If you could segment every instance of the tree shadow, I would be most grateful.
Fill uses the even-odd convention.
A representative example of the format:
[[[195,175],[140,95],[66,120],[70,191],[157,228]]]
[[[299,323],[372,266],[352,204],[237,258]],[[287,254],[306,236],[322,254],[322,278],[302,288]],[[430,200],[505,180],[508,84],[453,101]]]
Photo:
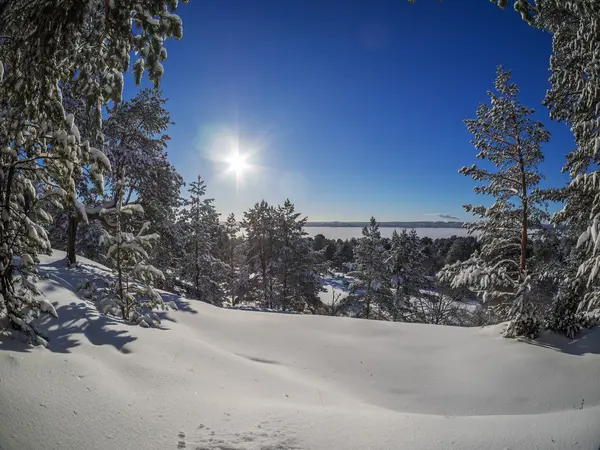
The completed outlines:
[[[48,339],[48,350],[58,353],[70,353],[71,349],[80,346],[84,339],[96,346],[108,345],[125,354],[130,352],[126,345],[138,339],[129,334],[128,330],[113,328],[127,326],[124,322],[102,315],[93,306],[82,300],[78,303],[74,302],[58,307],[56,310],[60,319],[47,318],[36,324],[37,329]],[[13,338],[0,336],[0,350],[7,350],[27,352],[31,351],[32,347],[26,343]]]
[[[68,268],[65,260],[59,260],[51,263],[38,265],[39,271],[45,284],[42,290],[47,293],[55,292],[59,290],[66,290],[72,292],[80,301],[61,306],[54,302],[59,319],[45,318],[35,324],[41,333],[48,338],[48,350],[59,353],[70,353],[71,349],[81,345],[82,341],[86,340],[96,346],[108,345],[125,354],[132,351],[126,346],[138,338],[130,335],[125,327],[136,326],[123,320],[100,313],[93,302],[79,297],[77,293],[77,287],[85,280],[92,280],[113,275],[111,271],[103,268],[86,264],[79,264],[75,267]],[[30,352],[32,348],[28,343],[14,337],[0,334],[0,350]],[[196,314],[199,313],[190,306],[190,301],[172,293],[160,292],[165,302],[173,301],[180,311]],[[176,322],[166,311],[156,312],[161,320]],[[169,330],[165,327],[156,327],[161,330]]]
[[[61,260],[46,264],[40,264],[39,268],[42,273],[48,274],[50,278],[57,281],[64,287],[76,293],[77,295],[77,287],[86,280],[91,280],[106,277],[113,277],[114,273],[108,269],[101,267],[80,263],[75,268],[68,268],[65,260]],[[190,301],[176,294],[160,291],[158,291],[165,302],[173,301],[177,307],[179,311],[185,312],[197,315],[197,311],[190,306]],[[176,322],[176,320],[168,316],[166,312],[160,311],[155,311],[160,318],[172,322]],[[57,289],[51,287],[48,289]]]
[[[588,354],[600,354],[600,327],[596,327],[582,330],[575,339],[570,339],[563,335],[551,332],[547,332],[535,340],[530,340],[524,339],[521,341],[534,345],[573,355],[582,356]]]
[[[61,290],[71,291],[80,300],[61,306],[54,302],[59,319],[49,318],[44,318],[35,323],[36,328],[48,339],[48,350],[59,353],[69,353],[71,349],[79,346],[84,339],[96,346],[109,345],[123,353],[131,352],[125,345],[138,339],[130,335],[127,329],[121,329],[130,325],[118,319],[99,313],[94,304],[77,296],[77,286],[86,279],[91,279],[110,273],[105,270],[83,264],[70,269],[65,267],[67,263],[63,260],[47,264],[40,264],[38,268],[45,284],[42,290],[46,293],[51,293]],[[8,350],[29,352],[32,347],[27,344],[9,336],[0,337],[0,350]]]
[[[76,293],[77,293],[77,287],[86,279],[91,280],[105,277],[109,277],[113,275],[110,270],[100,267],[79,263],[74,267],[68,267],[66,260],[59,260],[51,263],[43,264],[39,264],[38,267],[40,274],[47,274],[50,278],[60,282],[61,285]]]
[[[193,314],[197,314],[199,312],[190,306],[191,304],[190,300],[181,297],[181,296],[171,293],[161,291],[160,294],[162,297],[164,302],[168,302],[173,301],[177,307],[179,311],[185,312]]]

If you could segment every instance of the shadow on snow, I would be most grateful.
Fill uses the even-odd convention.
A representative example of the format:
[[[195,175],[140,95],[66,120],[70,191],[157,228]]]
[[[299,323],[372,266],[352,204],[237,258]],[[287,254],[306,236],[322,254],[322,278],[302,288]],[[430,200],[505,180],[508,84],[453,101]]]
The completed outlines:
[[[523,339],[523,342],[568,354],[580,356],[588,354],[600,354],[600,327],[594,327],[594,328],[582,330],[575,339],[570,339],[560,334],[549,332],[543,334],[535,340],[527,340]]]
[[[81,341],[84,337],[92,344],[97,346],[108,345],[123,353],[131,353],[126,345],[138,339],[129,333],[128,327],[136,326],[120,319],[99,313],[95,305],[92,301],[78,297],[79,301],[60,306],[54,302],[59,319],[45,318],[36,324],[39,330],[48,340],[48,349],[54,352],[63,353],[69,353],[71,349],[81,345]],[[77,286],[86,279],[92,279],[104,276],[111,276],[111,272],[102,268],[84,264],[80,264],[75,268],[66,268],[65,259],[51,263],[38,265],[41,275],[48,275],[47,279],[40,280],[39,284],[43,285],[42,291],[49,294],[60,289],[70,291],[77,295]],[[0,350],[6,350],[28,352],[33,349],[30,345],[12,337],[0,335]],[[165,302],[173,301],[180,311],[196,314],[189,301],[173,294],[160,292]],[[177,322],[164,311],[157,313],[161,320]],[[169,330],[164,327],[158,327],[162,330]]]

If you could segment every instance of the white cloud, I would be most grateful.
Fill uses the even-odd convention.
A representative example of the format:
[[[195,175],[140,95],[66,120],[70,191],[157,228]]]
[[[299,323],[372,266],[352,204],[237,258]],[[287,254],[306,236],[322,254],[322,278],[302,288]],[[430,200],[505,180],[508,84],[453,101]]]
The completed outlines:
[[[449,214],[439,213],[429,213],[424,215],[431,216],[435,216],[438,218],[449,221],[459,221],[461,220],[457,217]]]

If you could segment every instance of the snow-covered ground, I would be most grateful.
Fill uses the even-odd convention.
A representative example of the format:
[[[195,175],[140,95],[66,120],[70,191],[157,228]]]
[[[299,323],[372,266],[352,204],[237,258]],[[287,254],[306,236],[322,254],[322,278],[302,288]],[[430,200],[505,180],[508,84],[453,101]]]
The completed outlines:
[[[51,276],[39,283],[49,300],[56,304],[59,319],[46,323],[50,340],[49,349],[27,347],[16,341],[0,338],[0,450],[158,449],[463,449],[575,449],[598,450],[600,443],[600,330],[595,329],[573,342],[549,334],[535,344],[501,338],[501,326],[473,329],[382,322],[320,316],[290,315],[223,309],[165,294],[180,305],[180,310],[164,314],[163,329],[142,329],[99,315],[93,305],[75,295],[73,284],[100,267],[88,261],[80,270],[65,270],[61,252],[43,260],[41,269]]]
[[[334,299],[337,302],[347,297],[351,290],[350,283],[356,280],[341,273],[333,272],[325,277],[321,277],[321,281],[325,290],[319,293],[320,300],[327,305],[332,305]]]

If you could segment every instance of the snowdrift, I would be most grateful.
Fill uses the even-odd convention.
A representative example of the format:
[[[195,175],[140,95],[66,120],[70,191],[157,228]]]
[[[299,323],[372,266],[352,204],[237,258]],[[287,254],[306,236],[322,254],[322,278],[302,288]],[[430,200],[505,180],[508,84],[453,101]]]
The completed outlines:
[[[82,258],[83,267],[71,270],[65,268],[62,251],[42,260],[41,270],[50,276],[39,284],[60,317],[43,325],[50,338],[49,349],[27,347],[19,342],[0,337],[0,450],[75,449],[241,449],[573,449],[598,450],[600,443],[600,329],[593,330],[572,341],[548,334],[534,343],[502,339],[502,326],[473,329],[222,309],[165,293],[165,299],[175,301],[181,309],[163,314],[162,329],[142,329],[98,314],[94,305],[78,297],[73,286],[92,272],[107,270]]]

